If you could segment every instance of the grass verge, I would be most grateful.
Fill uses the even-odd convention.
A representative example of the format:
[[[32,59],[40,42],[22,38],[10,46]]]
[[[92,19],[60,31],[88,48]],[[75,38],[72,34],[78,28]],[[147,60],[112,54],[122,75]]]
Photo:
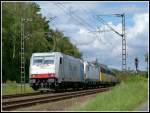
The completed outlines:
[[[21,92],[21,88],[20,84],[19,84],[14,81],[7,81],[6,83],[2,85],[2,95],[16,94],[19,94],[23,92]],[[29,93],[34,92],[34,91],[27,83],[25,86],[25,93]]]
[[[136,107],[147,99],[148,99],[148,83],[147,78],[139,76],[129,76],[131,77],[127,77],[127,79],[123,80],[120,84],[115,87],[110,91],[98,94],[95,99],[89,100],[87,102],[73,108],[73,110],[78,111],[130,111],[135,109]]]

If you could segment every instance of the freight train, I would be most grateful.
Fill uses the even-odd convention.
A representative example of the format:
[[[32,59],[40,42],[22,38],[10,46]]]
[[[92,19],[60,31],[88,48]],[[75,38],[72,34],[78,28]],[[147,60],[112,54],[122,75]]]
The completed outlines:
[[[30,85],[34,90],[45,89],[52,89],[56,90],[58,89],[77,88],[97,87],[99,87],[99,86],[116,84],[118,82],[117,79],[113,73],[108,68],[103,65],[90,62],[84,61],[80,59],[72,57],[73,56],[66,55],[60,52],[49,52],[45,53],[33,53],[30,60],[29,75],[29,81]]]

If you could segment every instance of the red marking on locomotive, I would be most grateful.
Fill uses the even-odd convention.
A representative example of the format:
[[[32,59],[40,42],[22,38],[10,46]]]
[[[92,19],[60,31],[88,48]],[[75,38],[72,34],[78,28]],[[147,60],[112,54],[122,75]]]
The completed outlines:
[[[55,77],[55,73],[49,73],[47,74],[35,74],[31,75],[31,78],[54,78]]]

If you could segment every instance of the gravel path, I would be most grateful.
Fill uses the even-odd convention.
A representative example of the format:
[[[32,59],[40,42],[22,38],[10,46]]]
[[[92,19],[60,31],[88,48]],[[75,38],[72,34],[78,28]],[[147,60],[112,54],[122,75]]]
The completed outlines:
[[[147,101],[143,103],[139,106],[139,107],[134,110],[138,111],[149,111],[148,106],[148,101]]]
[[[96,98],[94,97],[98,94],[92,94],[90,95],[84,96],[73,98],[60,101],[56,102],[47,103],[43,104],[37,104],[37,105],[25,108],[21,108],[14,110],[17,111],[72,111],[72,108],[74,108],[74,106],[79,105],[79,104],[87,102],[87,100],[94,98]]]

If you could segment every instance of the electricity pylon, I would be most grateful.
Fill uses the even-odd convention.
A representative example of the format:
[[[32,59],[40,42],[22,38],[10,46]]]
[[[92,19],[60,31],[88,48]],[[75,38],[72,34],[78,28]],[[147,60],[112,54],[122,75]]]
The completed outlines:
[[[21,68],[20,66],[21,70],[21,82],[20,80],[21,84],[21,93],[24,92],[25,92],[25,55],[24,48],[25,50],[24,46],[24,43],[26,42],[24,42],[28,35],[26,37],[25,30],[25,23],[33,20],[26,18],[21,18]]]
[[[126,65],[126,40],[125,25],[125,14],[124,13],[122,14],[111,14],[114,16],[123,18],[122,19],[122,32],[120,33],[116,30],[103,19],[99,16],[109,16],[107,15],[97,15],[99,21],[105,25],[112,31],[116,33],[118,35],[122,37],[122,71],[126,71],[127,66]],[[106,31],[102,31],[100,32],[104,32]]]

